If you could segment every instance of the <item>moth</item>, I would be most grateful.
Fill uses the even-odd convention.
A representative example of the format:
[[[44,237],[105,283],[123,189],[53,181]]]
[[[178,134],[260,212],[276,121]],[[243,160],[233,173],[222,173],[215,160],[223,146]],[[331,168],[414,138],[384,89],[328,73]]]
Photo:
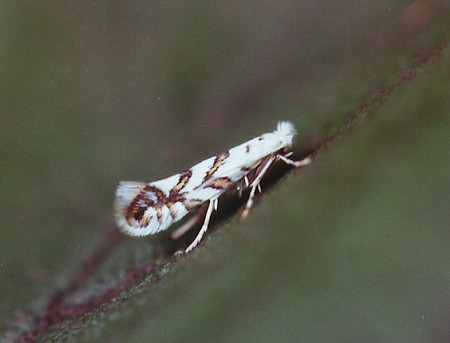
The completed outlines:
[[[122,181],[117,185],[115,204],[115,219],[122,231],[133,236],[143,236],[153,234],[167,229],[196,209],[198,213],[185,223],[172,234],[172,238],[177,239],[192,227],[200,218],[203,212],[200,208],[207,208],[203,224],[194,241],[186,248],[185,252],[189,252],[197,246],[207,231],[212,212],[218,208],[218,201],[221,195],[228,191],[237,190],[241,192],[244,186],[250,188],[250,193],[242,214],[243,219],[247,217],[253,204],[256,190],[260,188],[260,182],[272,164],[279,160],[295,167],[304,167],[312,161],[309,157],[296,162],[290,159],[292,144],[296,131],[292,123],[285,121],[279,121],[276,130],[261,135],[215,156],[209,158],[180,173],[161,180],[147,183],[131,181]]]

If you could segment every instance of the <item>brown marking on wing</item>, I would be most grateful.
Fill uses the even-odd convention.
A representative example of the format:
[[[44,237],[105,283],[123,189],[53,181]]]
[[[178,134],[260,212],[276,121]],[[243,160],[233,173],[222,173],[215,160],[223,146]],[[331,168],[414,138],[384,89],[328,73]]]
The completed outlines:
[[[148,217],[143,217],[139,222],[139,226],[140,228],[144,228],[148,226],[150,222],[150,221],[152,218],[152,216],[146,216]]]
[[[228,187],[232,182],[232,181],[230,178],[226,177],[223,177],[215,179],[209,183],[208,183],[207,187],[223,190],[227,189]]]
[[[147,208],[152,207],[156,204],[144,194],[141,192],[134,198],[128,207],[126,211],[126,218],[129,219],[134,218],[134,220],[139,221],[143,218],[144,215]]]
[[[203,179],[202,184],[211,178],[213,175],[225,161],[229,156],[229,152],[227,151],[226,151],[222,153],[218,155],[217,155],[214,161],[213,165],[206,173]]]
[[[158,221],[161,225],[162,222],[162,214],[163,216],[162,210],[162,206],[156,206],[155,209]]]
[[[170,193],[177,193],[184,188],[190,179],[192,175],[192,171],[190,170],[188,170],[181,173],[178,183],[170,190]]]
[[[191,170],[187,170],[187,171],[181,173],[180,176],[178,183],[170,190],[169,195],[166,199],[166,203],[169,208],[172,217],[174,217],[174,211],[172,208],[173,204],[177,202],[180,202],[184,204],[185,200],[186,200],[185,193],[180,192],[186,185],[190,179],[192,175],[192,171]]]
[[[157,203],[164,203],[166,197],[163,191],[160,189],[150,184],[147,184],[143,189],[141,192],[141,193],[148,192],[153,192],[157,198]]]
[[[170,197],[167,197],[166,203],[173,203],[171,204],[178,202],[184,203],[186,199],[185,194],[186,193],[179,193],[175,192],[173,193],[171,192],[169,196]]]
[[[166,199],[165,205],[169,208],[170,214],[173,219],[177,216],[176,209],[174,205],[175,203],[179,202],[185,206],[186,198],[185,193],[180,192],[186,185],[189,181],[192,176],[192,170],[188,170],[181,173],[178,183],[170,190],[169,195]]]
[[[173,202],[169,202],[167,203],[166,204],[166,205],[169,209],[171,217],[174,218],[175,218],[176,214],[175,211],[174,204]]]
[[[135,206],[137,207],[133,208],[133,217],[136,221],[140,221],[144,215],[146,208],[141,206]]]
[[[190,199],[189,201],[184,204],[187,210],[189,211],[199,206],[205,202],[204,200],[196,199]]]
[[[250,144],[248,144],[247,143],[245,152],[248,154],[250,151]]]
[[[150,218],[146,218],[144,221],[144,215],[147,209],[151,207],[156,208],[161,207],[165,202],[165,194],[158,188],[151,185],[147,184],[140,192],[131,202],[126,211],[125,215],[128,222],[132,219],[136,221],[141,222],[141,227],[148,225]],[[156,198],[156,202],[148,197],[147,193],[153,193]]]
[[[170,212],[170,214],[173,219],[177,216],[175,204],[176,203],[172,202],[169,201],[166,205],[168,208]],[[183,206],[185,206],[183,202],[182,201]]]
[[[185,194],[178,194],[176,200],[176,202],[172,202],[170,201],[166,204],[169,209],[171,217],[174,218],[177,216],[175,204],[177,202],[181,203],[185,208],[188,212],[204,203],[206,201],[198,199],[193,199],[187,200],[184,195]]]

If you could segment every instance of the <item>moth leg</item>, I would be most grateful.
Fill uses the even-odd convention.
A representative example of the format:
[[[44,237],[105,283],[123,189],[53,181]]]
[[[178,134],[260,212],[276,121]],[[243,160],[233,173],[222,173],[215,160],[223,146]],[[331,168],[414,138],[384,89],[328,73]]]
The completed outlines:
[[[251,190],[248,201],[247,202],[244,210],[242,214],[242,218],[246,219],[253,204],[256,189],[259,187],[260,182],[272,163],[275,161],[275,157],[271,157],[266,163],[259,173],[255,178],[251,184]]]
[[[288,158],[286,157],[291,155],[289,154],[285,156],[281,155],[277,155],[277,158],[283,161],[287,164],[292,165],[295,167],[302,167],[307,165],[311,163],[311,158],[307,157],[299,161],[295,161]]]
[[[193,250],[199,243],[206,232],[207,231],[212,212],[216,207],[217,209],[218,199],[213,199],[215,200],[210,200],[203,225],[194,241],[186,248],[185,253],[187,253]]]
[[[192,228],[200,219],[202,215],[205,212],[202,210],[198,210],[191,218],[178,228],[171,234],[171,238],[175,240],[179,238]]]
[[[244,189],[244,183],[246,188],[247,187],[249,186],[249,182],[247,174],[242,180],[238,181],[236,190],[238,191],[239,197],[241,197]]]
[[[218,198],[214,200],[214,210],[217,210],[218,208],[218,201],[219,199]]]
[[[241,197],[242,196],[243,188],[242,186],[238,186],[238,189],[237,187],[239,197]]]

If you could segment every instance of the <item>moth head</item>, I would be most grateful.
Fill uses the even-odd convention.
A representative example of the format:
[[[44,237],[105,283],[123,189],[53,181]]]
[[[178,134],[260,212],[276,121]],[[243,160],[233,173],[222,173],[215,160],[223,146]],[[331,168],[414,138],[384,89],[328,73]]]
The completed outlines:
[[[275,151],[288,149],[289,150],[292,146],[293,138],[296,133],[296,131],[292,123],[285,121],[280,121],[277,126],[277,129],[273,132],[262,135],[259,139],[264,141],[264,150],[266,154],[270,154],[275,152]]]
[[[297,133],[292,123],[288,121],[280,121],[278,123],[276,131],[274,131],[274,134],[277,135],[280,141],[282,146],[288,147],[292,147],[293,138],[296,134]]]

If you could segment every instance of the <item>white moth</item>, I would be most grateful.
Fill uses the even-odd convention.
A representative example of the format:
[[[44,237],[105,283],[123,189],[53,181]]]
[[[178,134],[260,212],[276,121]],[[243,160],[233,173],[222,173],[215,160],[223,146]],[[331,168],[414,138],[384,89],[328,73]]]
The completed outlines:
[[[180,220],[190,212],[208,203],[206,214],[203,225],[194,241],[187,247],[186,252],[191,251],[201,240],[207,230],[212,212],[217,209],[219,197],[228,190],[242,190],[243,184],[251,188],[249,197],[242,215],[243,219],[247,216],[253,204],[256,189],[260,189],[260,182],[272,163],[279,159],[295,167],[302,167],[308,165],[311,161],[310,157],[299,161],[294,161],[288,158],[291,154],[292,142],[296,132],[292,123],[285,121],[280,121],[275,131],[267,133],[246,142],[220,154],[207,159],[180,173],[164,179],[148,183],[127,181],[120,182],[116,190],[115,209],[116,222],[123,232],[133,236],[143,236],[156,233],[167,229],[174,223]],[[201,215],[203,211],[198,211],[197,215],[176,230],[172,235],[174,239],[178,238],[193,226]],[[251,182],[247,179],[251,176]]]

